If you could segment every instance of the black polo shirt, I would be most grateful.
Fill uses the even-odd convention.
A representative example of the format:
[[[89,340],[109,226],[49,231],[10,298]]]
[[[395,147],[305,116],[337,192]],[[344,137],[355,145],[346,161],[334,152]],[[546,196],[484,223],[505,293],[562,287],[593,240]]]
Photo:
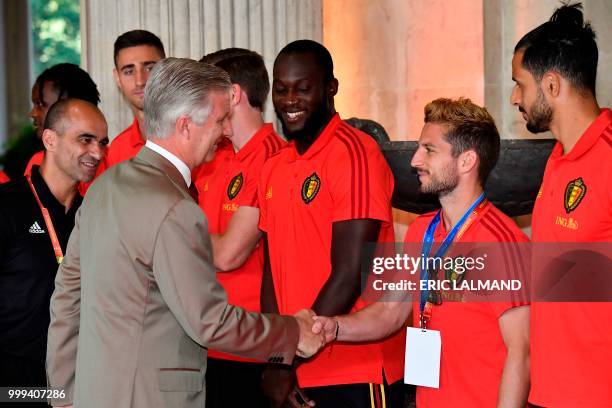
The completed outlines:
[[[14,181],[0,185],[0,353],[44,362],[46,351],[46,340],[50,317],[49,306],[54,287],[54,282],[58,266],[50,237],[42,213],[24,176]],[[39,167],[32,167],[32,181],[42,203],[48,210],[63,251],[65,252],[69,236],[74,226],[75,213],[83,200],[78,193],[67,213],[65,207],[54,197],[39,172]]]

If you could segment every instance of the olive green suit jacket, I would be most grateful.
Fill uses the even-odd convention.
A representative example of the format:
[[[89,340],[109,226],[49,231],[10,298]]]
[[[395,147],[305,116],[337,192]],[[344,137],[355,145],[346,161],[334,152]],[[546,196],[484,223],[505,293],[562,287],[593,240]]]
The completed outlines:
[[[266,361],[292,363],[300,332],[295,318],[251,313],[228,304],[225,292],[217,282],[206,219],[190,195],[180,172],[166,158],[144,146],[136,158],[110,168],[90,188],[78,213],[65,257],[58,271],[51,303],[51,322],[48,335],[47,370],[49,387],[66,389],[66,398],[52,401],[55,406],[73,403],[75,407],[103,408],[144,407],[204,407],[205,393],[206,347]]]

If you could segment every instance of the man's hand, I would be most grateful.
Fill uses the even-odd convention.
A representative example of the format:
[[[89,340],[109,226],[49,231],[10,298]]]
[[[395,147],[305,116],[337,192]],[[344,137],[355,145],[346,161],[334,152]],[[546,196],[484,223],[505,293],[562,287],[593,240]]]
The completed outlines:
[[[294,315],[299,325],[300,331],[299,340],[296,355],[303,358],[309,358],[315,354],[326,344],[324,336],[322,333],[314,333],[312,329],[314,322],[313,317],[316,315],[311,310],[303,309]]]
[[[323,334],[325,338],[325,343],[327,344],[332,342],[336,340],[338,335],[339,329],[339,323],[337,317],[314,316],[313,318],[315,321],[312,327],[313,333],[318,334]]]

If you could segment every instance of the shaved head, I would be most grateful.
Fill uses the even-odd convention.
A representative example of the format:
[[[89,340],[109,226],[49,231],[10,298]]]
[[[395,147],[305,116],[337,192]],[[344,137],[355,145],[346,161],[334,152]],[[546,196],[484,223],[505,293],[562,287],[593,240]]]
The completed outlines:
[[[106,121],[102,113],[97,106],[89,102],[79,99],[64,99],[58,101],[52,105],[48,112],[44,125],[44,129],[49,129],[54,131],[59,134],[63,134],[66,128],[68,127],[70,119],[73,113],[81,112],[88,115],[91,115],[106,122]]]
[[[76,99],[65,99],[57,102],[50,108],[45,121],[45,128],[42,135],[42,139],[46,149],[45,160],[49,159],[58,170],[75,182],[87,182],[92,180],[100,163],[105,158],[108,143],[107,130],[107,124],[103,114],[96,106],[87,101]]]

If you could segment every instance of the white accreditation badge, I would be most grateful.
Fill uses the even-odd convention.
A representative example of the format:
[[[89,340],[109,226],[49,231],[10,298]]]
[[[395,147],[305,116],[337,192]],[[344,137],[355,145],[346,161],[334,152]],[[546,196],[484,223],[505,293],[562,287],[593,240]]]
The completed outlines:
[[[404,383],[435,388],[439,388],[441,351],[441,341],[440,332],[435,330],[424,330],[419,328],[407,327],[406,343],[405,362]]]

